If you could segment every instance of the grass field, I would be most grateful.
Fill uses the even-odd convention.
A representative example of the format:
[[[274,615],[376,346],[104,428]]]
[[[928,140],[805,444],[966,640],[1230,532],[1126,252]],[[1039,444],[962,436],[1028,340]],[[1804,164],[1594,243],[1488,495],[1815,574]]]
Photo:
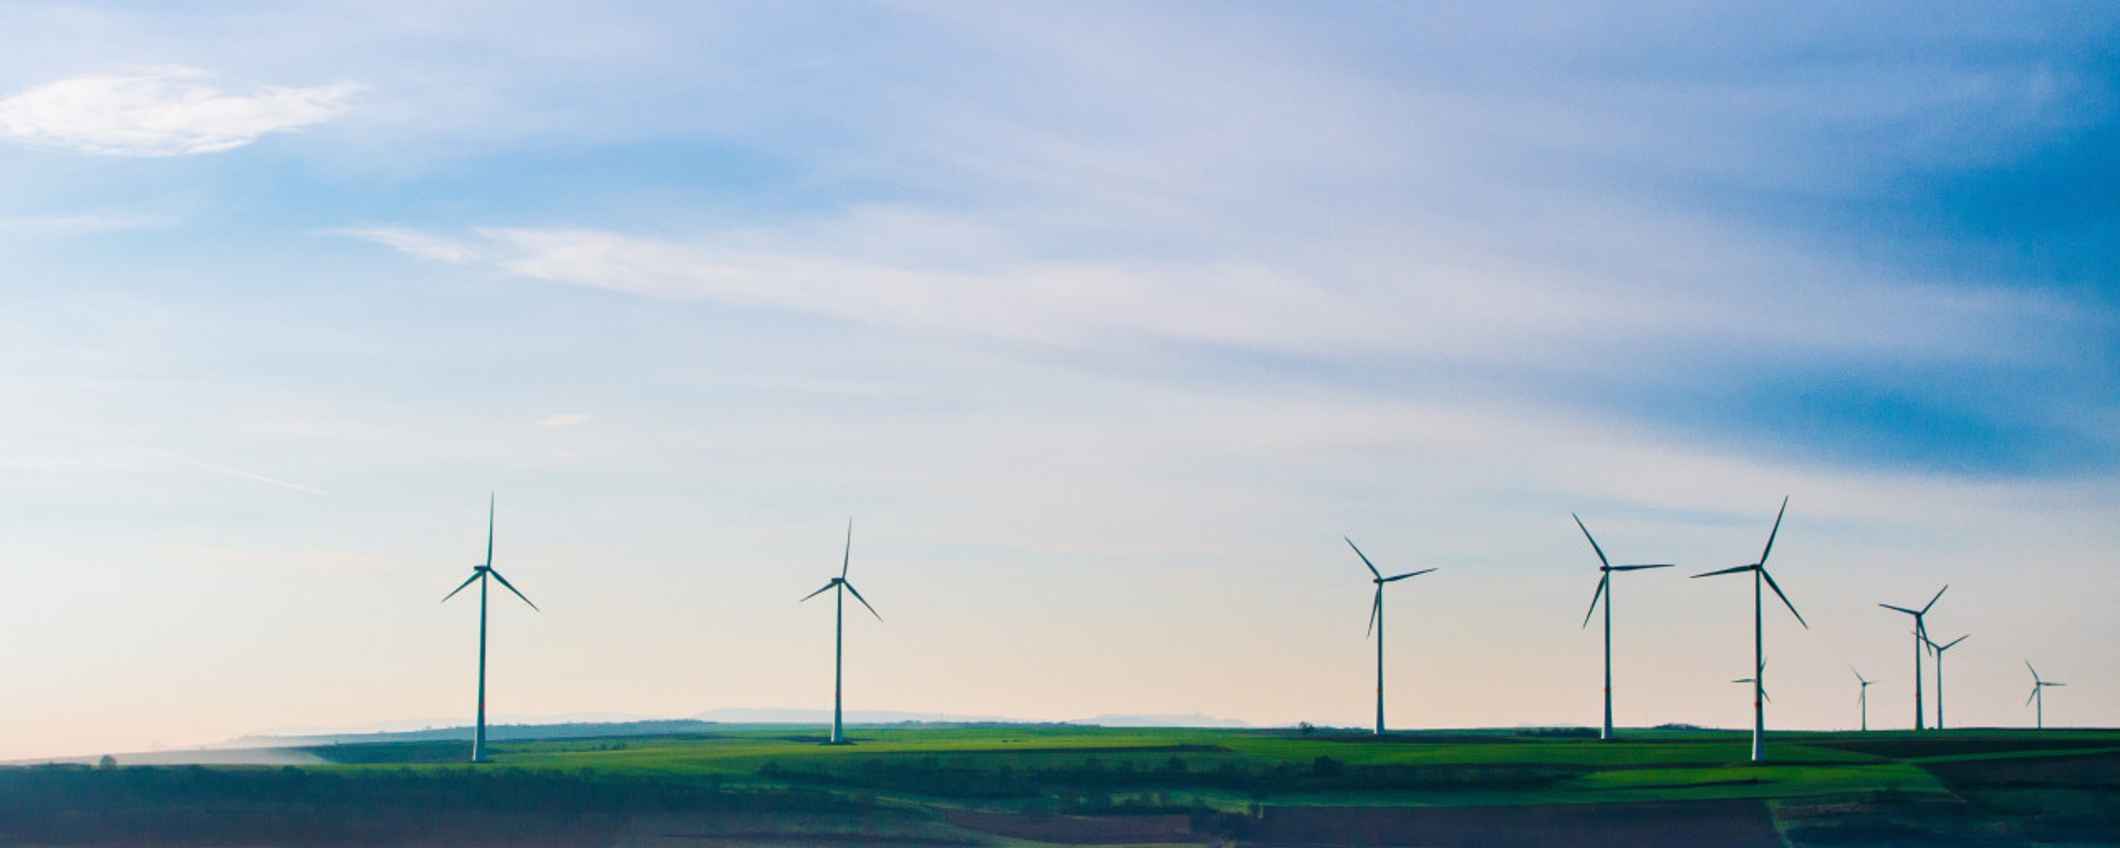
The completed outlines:
[[[823,746],[820,731],[784,726],[729,726],[704,734],[499,743],[489,765],[460,764],[466,745],[433,741],[306,748],[328,764],[298,768],[32,768],[0,771],[0,834],[12,844],[217,844],[257,837],[270,844],[402,843],[629,844],[1528,844],[2120,844],[2120,732],[1955,730],[1947,733],[1790,733],[1770,735],[1771,764],[1749,765],[1747,734],[1715,731],[1635,731],[1612,743],[1567,732],[1497,731],[1408,732],[1381,739],[1354,733],[1013,726],[861,728],[851,746]]]

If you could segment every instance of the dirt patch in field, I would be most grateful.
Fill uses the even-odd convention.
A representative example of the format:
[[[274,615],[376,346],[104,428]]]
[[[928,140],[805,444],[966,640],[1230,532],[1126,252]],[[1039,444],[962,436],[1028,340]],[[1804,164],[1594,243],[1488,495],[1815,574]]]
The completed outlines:
[[[968,811],[949,811],[945,818],[952,824],[965,829],[1006,837],[1064,844],[1123,844],[1184,842],[1197,841],[1186,815],[1071,816]]]
[[[1559,845],[1623,848],[1661,848],[1665,846],[1713,846],[1777,848],[1781,843],[1765,805],[1757,800],[1644,804],[1564,805],[1504,807],[1269,807],[1254,825],[1245,844],[1281,846],[1341,845],[1364,846],[1372,845],[1504,848]]]
[[[2000,739],[1955,737],[1938,734],[1927,738],[1843,739],[1803,740],[1804,745],[1896,759],[1984,754],[2026,751],[2053,751],[2109,746],[2111,741],[2103,739],[2073,739],[2060,735],[2045,739],[2007,738]]]
[[[1968,788],[2002,786],[2057,786],[2073,788],[2102,788],[2109,791],[2120,787],[2120,753],[2086,754],[1921,764],[1923,768],[1943,780],[1955,790]]]

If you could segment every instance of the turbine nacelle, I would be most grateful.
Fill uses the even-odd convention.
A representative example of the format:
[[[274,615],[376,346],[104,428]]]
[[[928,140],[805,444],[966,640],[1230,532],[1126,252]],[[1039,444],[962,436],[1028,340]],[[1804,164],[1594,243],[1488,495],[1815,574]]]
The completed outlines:
[[[1948,590],[1949,586],[1945,585],[1932,597],[1930,601],[1918,610],[1888,604],[1878,603],[1879,607],[1909,615],[1915,620],[1916,635],[1922,642],[1931,644],[1927,638],[1925,627],[1925,616],[1944,593]]]
[[[804,602],[818,595],[836,588],[842,588],[853,595],[877,620],[881,620],[880,614],[865,600],[846,576],[850,565],[851,537],[851,518],[848,525],[846,544],[843,554],[842,571],[840,576],[830,578],[823,586],[800,599],[798,603]]]
[[[1372,574],[1372,582],[1376,588],[1371,607],[1371,614],[1368,625],[1365,629],[1365,637],[1374,630],[1377,618],[1380,613],[1383,588],[1385,584],[1434,572],[1439,568],[1430,568],[1388,576],[1383,575],[1354,542],[1348,536],[1343,538]]]

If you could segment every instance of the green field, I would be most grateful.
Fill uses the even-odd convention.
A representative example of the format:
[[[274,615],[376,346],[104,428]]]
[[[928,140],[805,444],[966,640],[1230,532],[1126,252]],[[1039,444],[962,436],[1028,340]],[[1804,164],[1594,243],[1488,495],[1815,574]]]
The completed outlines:
[[[727,726],[710,733],[497,743],[489,764],[460,764],[467,746],[452,742],[349,744],[302,749],[326,762],[298,768],[40,768],[0,770],[0,811],[29,830],[0,834],[17,842],[132,844],[126,838],[198,845],[259,834],[215,832],[229,820],[269,829],[284,844],[335,844],[329,834],[305,841],[274,812],[295,809],[319,827],[344,831],[344,842],[417,840],[424,810],[456,823],[485,822],[509,844],[819,844],[837,841],[922,844],[1155,843],[1208,844],[1599,844],[1658,844],[1656,835],[1729,844],[1889,844],[1918,839],[1953,844],[2120,844],[2120,731],[1986,731],[1772,734],[1769,765],[1747,764],[1748,735],[1735,732],[1638,730],[1610,743],[1563,731],[1447,731],[1398,733],[1383,739],[1356,733],[1012,726],[861,727],[852,746],[823,746],[817,730],[785,726]],[[54,811],[71,806],[105,813],[71,819]],[[463,843],[465,834],[436,832],[437,843]]]

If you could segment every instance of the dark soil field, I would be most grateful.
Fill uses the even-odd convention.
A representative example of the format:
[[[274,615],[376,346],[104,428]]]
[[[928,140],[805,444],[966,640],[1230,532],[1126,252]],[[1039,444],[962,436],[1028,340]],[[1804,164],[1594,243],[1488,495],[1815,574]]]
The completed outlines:
[[[1775,848],[1782,844],[1765,803],[1758,801],[1703,801],[1665,804],[1552,805],[1513,807],[1284,807],[1267,809],[1246,843],[1267,846],[1332,845],[1365,846],[1415,846],[1505,848],[1562,845],[1619,848],[1679,848],[1683,846],[1727,846],[1731,848]]]

